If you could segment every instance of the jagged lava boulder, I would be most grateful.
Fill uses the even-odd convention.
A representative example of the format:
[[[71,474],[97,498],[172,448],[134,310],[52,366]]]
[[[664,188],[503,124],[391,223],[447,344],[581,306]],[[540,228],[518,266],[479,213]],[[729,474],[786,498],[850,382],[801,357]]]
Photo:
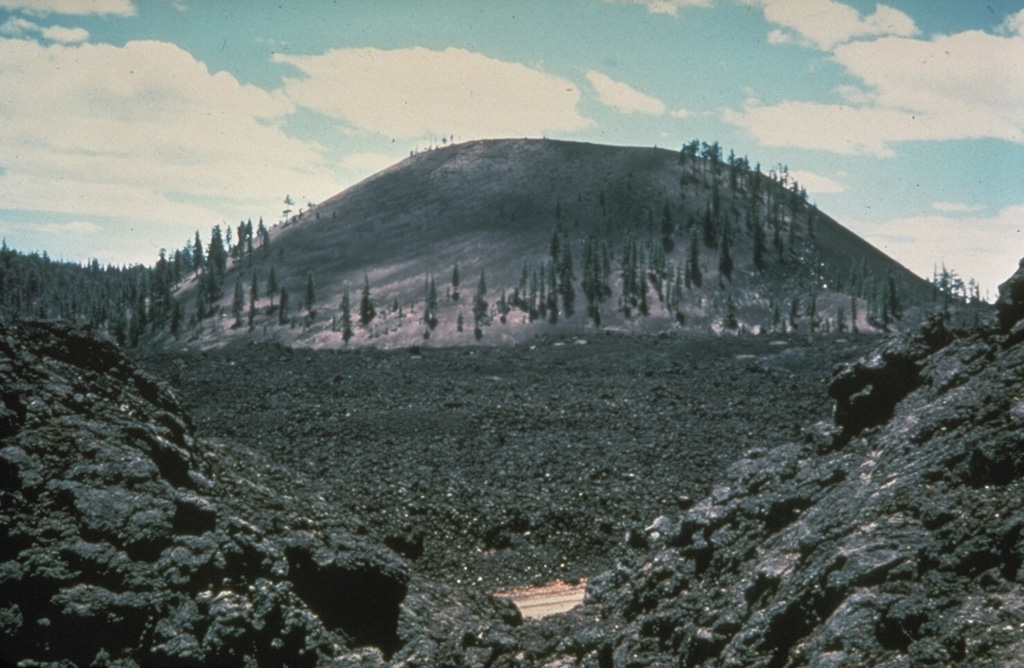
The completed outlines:
[[[7,665],[308,665],[367,653],[378,662],[397,646],[400,608],[408,587],[406,568],[394,553],[369,542],[312,500],[295,502],[297,482],[278,479],[194,439],[191,424],[169,389],[138,369],[112,344],[63,325],[28,323],[0,326],[0,663]]]
[[[1003,309],[999,325],[990,321],[971,331],[951,331],[938,316],[916,331],[888,341],[866,358],[836,370],[829,390],[836,402],[835,422],[810,426],[802,441],[747,452],[711,492],[678,518],[658,518],[648,529],[652,548],[589,582],[586,607],[559,621],[560,638],[530,624],[519,631],[517,653],[535,657],[535,665],[596,666],[1018,666],[1024,654],[1024,325],[1024,312]],[[1024,294],[1024,271],[1002,288],[1002,294]]]

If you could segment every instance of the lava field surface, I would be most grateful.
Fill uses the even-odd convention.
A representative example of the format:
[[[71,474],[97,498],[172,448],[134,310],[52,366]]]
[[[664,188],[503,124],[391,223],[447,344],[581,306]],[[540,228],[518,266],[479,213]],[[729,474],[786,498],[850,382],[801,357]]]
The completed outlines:
[[[387,351],[291,349],[276,345],[242,345],[206,352],[148,354],[138,360],[143,367],[168,380],[196,426],[197,437],[243,453],[251,449],[308,480],[331,505],[348,510],[365,524],[359,530],[383,540],[428,578],[488,589],[586,577],[605,571],[630,550],[647,547],[646,527],[661,514],[676,514],[707,493],[728,466],[747,450],[802,438],[800,428],[830,418],[832,407],[824,387],[837,363],[857,358],[880,342],[875,336],[823,337],[811,343],[804,338],[754,337],[632,337],[601,335],[584,339],[544,340],[516,347],[417,348]]]

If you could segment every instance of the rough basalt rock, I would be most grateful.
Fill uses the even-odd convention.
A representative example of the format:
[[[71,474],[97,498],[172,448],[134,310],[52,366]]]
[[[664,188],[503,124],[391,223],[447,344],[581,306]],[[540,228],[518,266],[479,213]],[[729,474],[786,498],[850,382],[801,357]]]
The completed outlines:
[[[358,647],[376,647],[368,656],[379,658],[397,648],[400,607],[407,594],[408,572],[398,556],[361,538],[314,500],[300,499],[301,483],[270,479],[276,475],[195,440],[191,423],[165,385],[135,368],[114,345],[75,329],[54,324],[27,323],[0,327],[0,660],[7,665],[307,665],[350,655]]]
[[[1016,272],[1006,281],[998,286],[998,296],[996,304],[1001,326],[1005,329],[1009,329],[1013,324],[1024,318],[1024,259],[1022,259]]]
[[[748,451],[706,497],[676,519],[671,530],[662,518],[651,550],[588,582],[586,606],[560,621],[566,643],[542,645],[543,631],[529,624],[517,632],[517,650],[539,648],[531,665],[600,666],[911,666],[1014,666],[1024,654],[1024,389],[1024,341],[991,322],[971,331],[951,331],[934,319],[919,330],[887,342],[873,354],[836,372],[829,392],[837,401],[836,422],[810,426],[801,441]],[[587,637],[603,637],[603,643],[585,643]]]

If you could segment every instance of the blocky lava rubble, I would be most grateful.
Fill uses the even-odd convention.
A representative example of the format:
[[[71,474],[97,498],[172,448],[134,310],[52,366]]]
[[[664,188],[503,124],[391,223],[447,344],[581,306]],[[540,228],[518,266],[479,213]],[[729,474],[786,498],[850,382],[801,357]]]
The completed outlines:
[[[364,537],[366,527],[336,514],[288,472],[216,445],[196,442],[190,421],[165,385],[138,369],[112,344],[61,325],[29,323],[0,327],[0,661],[6,665],[306,665],[365,655],[378,662],[403,644],[402,633],[419,632],[411,611],[430,611],[424,595],[408,597],[409,571],[394,552]],[[504,605],[486,601],[480,604],[496,619],[518,620]]]
[[[586,608],[559,621],[561,638],[547,637],[532,624],[516,632],[523,646],[540,658],[536,665],[639,666],[1015,666],[1024,652],[1024,321],[1019,296],[1024,293],[1023,270],[1001,287],[999,326],[991,322],[971,331],[950,331],[938,316],[917,330],[885,343],[869,356],[836,370],[829,391],[836,402],[835,421],[807,427],[803,441],[746,452],[706,498],[678,518],[658,518],[655,549],[589,582]]]
[[[1024,313],[1024,270],[1002,286],[998,317],[970,331],[952,329],[938,316],[914,331],[886,341],[871,354],[835,370],[828,390],[836,405],[834,420],[808,425],[796,441],[747,450],[703,499],[677,514],[653,518],[615,568],[590,579],[584,606],[543,620],[523,622],[506,604],[470,592],[420,581],[397,554],[375,543],[371,529],[326,503],[315,485],[243,448],[195,441],[191,424],[166,386],[134,368],[113,346],[57,325],[26,324],[0,329],[0,653],[5,662],[120,665],[281,664],[510,667],[515,666],[1010,666],[1024,655]]]

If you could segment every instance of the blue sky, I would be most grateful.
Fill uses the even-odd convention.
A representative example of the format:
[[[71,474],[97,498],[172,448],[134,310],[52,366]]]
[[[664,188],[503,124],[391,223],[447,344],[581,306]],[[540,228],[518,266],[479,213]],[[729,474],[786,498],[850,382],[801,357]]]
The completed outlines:
[[[13,248],[79,261],[152,263],[159,249],[181,247],[195,231],[248,218],[277,221],[285,194],[302,204],[319,201],[443,138],[538,137],[677,149],[689,139],[715,140],[767,168],[785,164],[822,209],[923,276],[942,262],[992,293],[1024,254],[1024,1],[896,0],[883,4],[853,0],[528,0],[524,2],[357,0],[251,2],[244,0],[0,0],[0,233]]]

